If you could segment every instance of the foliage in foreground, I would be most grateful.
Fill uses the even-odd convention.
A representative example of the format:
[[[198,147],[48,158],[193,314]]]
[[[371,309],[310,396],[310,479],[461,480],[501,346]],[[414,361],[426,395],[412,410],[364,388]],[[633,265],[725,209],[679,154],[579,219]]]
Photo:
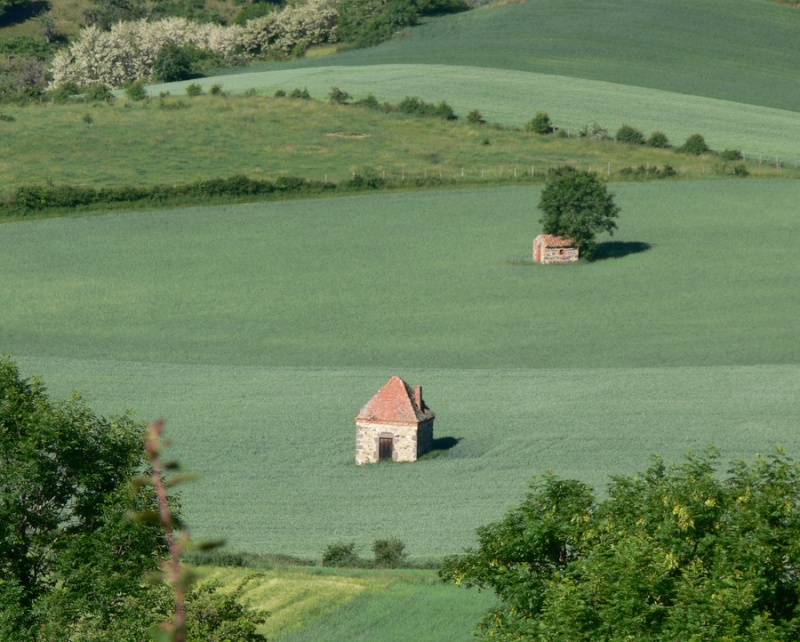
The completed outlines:
[[[541,220],[544,233],[572,238],[576,243],[583,258],[591,259],[597,247],[595,237],[598,232],[606,231],[612,235],[617,226],[614,220],[618,215],[619,209],[613,201],[613,197],[594,172],[576,170],[568,165],[554,171],[549,178],[540,198],[539,207],[543,214]]]
[[[126,415],[110,418],[97,417],[77,394],[65,402],[51,402],[41,381],[22,379],[14,362],[0,357],[0,569],[0,640],[20,640],[89,642],[113,639],[123,642],[147,640],[154,624],[165,619],[176,599],[164,583],[152,585],[143,582],[144,575],[154,571],[167,552],[167,543],[159,525],[147,519],[130,520],[131,512],[145,517],[157,508],[153,488],[144,488],[135,496],[129,490],[129,483],[145,463],[142,426]],[[231,594],[219,595],[215,585],[201,585],[187,594],[187,640],[263,641],[254,629],[263,619],[240,602],[244,584]]]
[[[126,510],[144,510],[154,498],[143,493],[135,503],[127,493],[126,484],[144,460],[141,427],[125,415],[109,419],[95,416],[78,395],[60,404],[49,401],[42,382],[22,380],[14,363],[4,358],[0,362],[0,512],[0,639],[24,639],[44,625],[52,631],[90,611],[96,623],[112,620],[115,602],[123,595],[138,595],[142,575],[156,566],[157,558],[165,552],[165,541],[156,527],[131,522],[125,519]]]
[[[598,502],[592,490],[580,481],[560,479],[551,474],[535,479],[526,500],[500,521],[478,529],[479,547],[445,559],[440,575],[455,584],[495,590],[502,604],[486,614],[478,629],[483,636],[501,640],[595,641],[600,640],[662,641],[711,640],[795,641],[800,633],[800,465],[780,450],[774,456],[734,464],[723,479],[718,474],[718,454],[711,450],[699,456],[689,455],[683,464],[668,466],[657,456],[647,470],[631,477],[612,477],[607,499]]]

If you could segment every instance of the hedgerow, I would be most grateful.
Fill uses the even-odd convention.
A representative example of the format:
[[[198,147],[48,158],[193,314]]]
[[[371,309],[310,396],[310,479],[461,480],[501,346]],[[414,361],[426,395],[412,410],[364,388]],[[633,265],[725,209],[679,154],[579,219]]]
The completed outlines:
[[[158,185],[150,187],[137,187],[129,186],[96,188],[89,186],[51,185],[37,185],[21,186],[0,202],[0,211],[8,215],[26,215],[47,210],[66,209],[96,205],[127,203],[166,203],[174,201],[198,201],[215,198],[243,198],[273,194],[304,193],[318,193],[335,189],[335,184],[294,177],[279,177],[274,181],[254,179],[238,175],[227,178],[218,178],[197,181],[181,185]]]

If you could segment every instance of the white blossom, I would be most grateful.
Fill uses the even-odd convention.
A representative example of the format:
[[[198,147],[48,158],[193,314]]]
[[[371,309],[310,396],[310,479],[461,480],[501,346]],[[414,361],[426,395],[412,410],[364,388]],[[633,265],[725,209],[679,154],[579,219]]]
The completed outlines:
[[[156,21],[143,20],[117,23],[108,31],[102,31],[95,26],[84,27],[68,49],[57,52],[50,66],[52,77],[51,89],[69,82],[82,86],[87,84],[99,82],[111,87],[118,87],[127,82],[152,76],[154,62],[162,49],[168,45],[191,46],[211,52],[229,61],[259,57],[284,58],[313,45],[336,41],[338,15],[335,0],[310,0],[306,4],[292,6],[248,22],[245,26],[224,26],[197,23],[181,18],[168,18]]]

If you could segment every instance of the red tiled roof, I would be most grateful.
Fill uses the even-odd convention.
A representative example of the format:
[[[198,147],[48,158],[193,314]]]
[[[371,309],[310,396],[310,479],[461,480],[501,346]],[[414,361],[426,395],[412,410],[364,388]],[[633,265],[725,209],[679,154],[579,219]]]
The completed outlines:
[[[435,413],[428,408],[421,396],[421,387],[413,388],[400,377],[394,375],[358,413],[355,420],[362,420],[382,422],[417,423],[435,417]],[[415,394],[418,389],[420,394]]]
[[[543,234],[536,237],[536,241],[540,240],[548,247],[575,247],[575,241],[568,237],[564,237],[548,234]]]

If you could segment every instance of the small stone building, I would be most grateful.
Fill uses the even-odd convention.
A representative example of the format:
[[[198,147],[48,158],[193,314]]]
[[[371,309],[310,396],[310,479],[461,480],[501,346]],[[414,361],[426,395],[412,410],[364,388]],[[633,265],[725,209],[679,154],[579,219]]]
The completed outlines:
[[[356,464],[375,463],[382,460],[392,460],[398,462],[412,462],[433,446],[433,426],[435,414],[426,404],[422,397],[422,386],[412,387],[398,376],[393,376],[360,411],[356,417]]]
[[[577,262],[579,258],[579,250],[573,239],[547,234],[543,234],[536,237],[533,242],[533,261],[543,264],[566,263]]]

